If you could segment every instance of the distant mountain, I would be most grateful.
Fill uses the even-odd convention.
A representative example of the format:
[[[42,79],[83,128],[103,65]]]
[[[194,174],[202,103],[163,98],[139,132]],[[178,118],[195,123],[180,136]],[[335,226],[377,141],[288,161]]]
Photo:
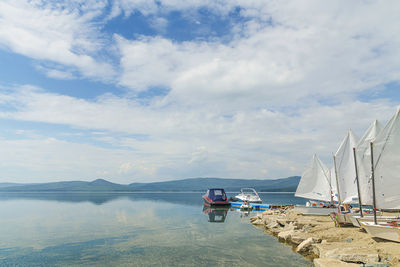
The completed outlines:
[[[123,185],[110,182],[103,179],[98,179],[91,182],[79,181],[73,181],[31,184],[0,183],[0,192],[63,192],[61,191],[69,192],[73,191],[88,192],[122,192],[145,191],[205,191],[209,188],[223,188],[229,192],[235,192],[244,187],[250,187],[254,188],[259,192],[295,192],[300,179],[299,175],[291,177],[272,180],[238,179],[210,178],[194,178],[162,182],[144,183],[134,183],[127,185]]]
[[[14,186],[19,186],[24,185],[26,184],[11,183],[0,183],[0,188]]]
[[[53,192],[58,191],[99,191],[97,192],[106,191],[131,191],[127,185],[122,185],[110,182],[103,179],[98,179],[91,182],[79,181],[54,182],[48,183],[43,183],[20,185],[16,185],[6,186],[0,187],[0,191],[17,192],[49,191]]]
[[[272,180],[238,179],[212,178],[195,178],[162,182],[146,183],[133,183],[128,186],[135,189],[135,191],[147,191],[151,190],[158,191],[205,191],[209,188],[224,188],[226,191],[231,192],[240,191],[241,188],[246,187],[251,187],[260,192],[294,192],[296,189],[300,179],[299,175],[291,177]]]

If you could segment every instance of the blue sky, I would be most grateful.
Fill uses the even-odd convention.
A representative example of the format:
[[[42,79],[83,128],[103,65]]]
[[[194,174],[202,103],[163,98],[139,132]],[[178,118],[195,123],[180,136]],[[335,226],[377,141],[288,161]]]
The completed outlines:
[[[328,166],[332,165],[331,157],[350,127],[360,137],[375,118],[385,124],[400,104],[400,38],[398,34],[400,5],[397,1],[374,2],[368,1],[256,1],[159,0],[73,1],[44,1],[4,0],[0,5],[0,182],[41,182],[65,180],[90,180],[101,178],[120,183],[160,181],[193,177],[215,177],[271,179],[301,174],[315,152]]]

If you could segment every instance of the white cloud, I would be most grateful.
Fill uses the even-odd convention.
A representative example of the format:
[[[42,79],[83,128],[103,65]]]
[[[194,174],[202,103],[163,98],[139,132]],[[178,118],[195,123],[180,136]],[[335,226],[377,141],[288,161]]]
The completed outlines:
[[[75,68],[82,73],[83,76],[108,81],[112,79],[114,75],[113,67],[108,63],[96,60],[94,56],[100,49],[104,49],[104,45],[102,41],[96,25],[93,20],[102,13],[107,1],[81,1],[72,3],[67,1],[54,3],[46,1],[28,1],[18,0],[16,1],[4,1],[0,2],[0,45],[6,47],[14,52],[39,60],[45,60]]]
[[[133,163],[129,162],[126,162],[122,164],[121,163],[118,173],[128,173],[133,167]]]
[[[395,18],[399,7],[362,2],[348,6],[341,2],[328,5],[311,1],[307,1],[301,4],[297,2],[275,2],[263,4],[263,8],[244,3],[243,15],[254,16],[230,43],[222,44],[215,40],[211,42],[189,42],[177,43],[161,37],[145,37],[132,41],[116,37],[122,55],[121,60],[122,73],[119,84],[141,91],[153,86],[162,86],[172,89],[166,99],[172,103],[180,102],[190,106],[199,105],[216,105],[231,110],[253,106],[277,107],[308,104],[307,98],[339,101],[365,90],[400,79],[400,38],[391,34],[399,24]],[[267,24],[258,20],[264,15],[270,16],[273,24]],[[311,11],[318,16],[310,16]],[[259,13],[249,12],[254,9]]]
[[[159,13],[163,13],[173,11],[194,12],[198,9],[203,7],[207,7],[210,11],[215,12],[219,14],[227,15],[238,3],[238,1],[226,1],[204,0],[174,1],[176,0],[163,0],[159,1],[151,0],[114,0],[112,6],[112,11],[109,18],[113,18],[122,14],[126,17],[131,16],[136,10],[146,16],[151,15],[155,15]]]
[[[153,18],[150,22],[150,26],[156,30],[160,33],[164,34],[166,32],[168,25],[168,20],[164,18],[160,17],[155,17],[157,18]]]
[[[105,131],[100,135],[94,135],[94,140],[111,143],[112,148],[101,148],[96,146],[68,142],[55,139],[15,141],[3,140],[1,155],[5,160],[2,166],[14,166],[12,162],[23,164],[25,169],[33,169],[32,174],[47,170],[46,176],[73,177],[81,179],[99,177],[103,173],[105,178],[112,177],[113,181],[128,183],[145,178],[152,180],[180,178],[199,176],[213,176],[251,178],[281,177],[300,174],[312,154],[317,153],[329,164],[331,152],[336,150],[348,128],[352,128],[360,136],[374,118],[378,118],[384,123],[395,110],[395,103],[381,100],[365,103],[352,100],[333,106],[324,106],[315,102],[299,109],[294,113],[282,111],[270,111],[266,109],[248,109],[238,110],[231,116],[227,116],[216,109],[197,107],[189,110],[179,105],[164,107],[138,105],[135,101],[113,96],[105,96],[93,101],[47,93],[38,89],[24,88],[0,94],[0,99],[6,98],[16,111],[0,112],[0,118],[62,124],[77,128]],[[143,139],[117,137],[113,134],[118,132],[135,135],[139,133],[148,137]],[[79,175],[74,170],[83,170]],[[64,166],[56,169],[58,163]],[[14,154],[9,151],[16,149]]]

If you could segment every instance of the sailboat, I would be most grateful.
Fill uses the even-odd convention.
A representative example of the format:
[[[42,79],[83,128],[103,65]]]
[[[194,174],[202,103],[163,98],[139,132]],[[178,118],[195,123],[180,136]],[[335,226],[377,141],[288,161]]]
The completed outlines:
[[[378,135],[375,139],[375,141],[370,143],[371,163],[372,193],[372,199],[374,211],[381,210],[400,210],[400,185],[399,181],[400,169],[400,107],[393,116],[382,131]],[[359,221],[360,225],[365,228],[370,235],[380,238],[397,242],[400,242],[400,228],[398,221],[386,223],[378,222],[376,212],[374,212],[374,222]]]
[[[383,127],[376,119],[369,127],[359,141],[355,148],[353,148],[353,153],[355,166],[355,170],[357,177],[357,188],[359,207],[359,213],[353,213],[345,214],[346,221],[349,221],[354,225],[352,226],[361,227],[357,219],[361,218],[363,220],[369,220],[372,218],[371,215],[372,210],[367,209],[363,209],[363,205],[368,206],[372,206],[372,185],[370,171],[370,142],[374,141],[377,135],[379,134]]]
[[[295,194],[296,197],[300,197],[315,201],[332,202],[332,189],[329,169],[324,165],[316,155],[314,155],[310,163],[306,169],[301,177],[300,181]],[[330,207],[328,205],[321,207],[315,207],[310,205],[308,206],[296,206],[295,209],[298,212],[304,215],[329,215],[333,211],[337,209]]]
[[[353,147],[355,147],[357,143],[357,138],[351,129],[350,129],[343,140],[334,156],[334,166],[335,174],[339,205],[342,204],[349,204],[354,203],[357,199],[357,195],[356,176],[354,159],[353,152]],[[340,225],[352,224],[350,220],[346,219],[345,215],[340,209],[335,216],[335,221]]]

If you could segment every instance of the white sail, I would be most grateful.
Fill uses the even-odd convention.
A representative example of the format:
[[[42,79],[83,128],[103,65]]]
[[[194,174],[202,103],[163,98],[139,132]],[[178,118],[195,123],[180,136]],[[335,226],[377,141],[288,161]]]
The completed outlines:
[[[400,114],[400,108],[397,111],[385,127],[378,135],[374,141],[373,150],[375,176],[376,209],[400,209]]]
[[[334,201],[338,201],[338,197],[337,188],[336,178],[335,167],[332,167],[330,170],[330,178],[329,183],[330,181],[331,190],[333,198]]]
[[[338,183],[338,191],[340,195],[339,199],[344,203],[348,203],[356,201],[358,195],[356,183],[356,177],[354,160],[353,151],[353,147],[356,147],[357,143],[357,138],[350,129],[339,147],[335,155],[336,159],[336,167]]]
[[[356,147],[357,164],[359,181],[360,189],[360,195],[361,201],[363,205],[372,205],[372,186],[371,173],[370,142],[373,142],[378,134],[379,134],[383,127],[376,119],[370,126],[367,130],[363,136],[359,141]]]
[[[304,172],[302,176],[296,191],[295,196],[310,199],[324,201],[331,201],[331,190],[329,181],[330,179],[329,169],[322,163],[316,155],[314,155],[309,165]]]

